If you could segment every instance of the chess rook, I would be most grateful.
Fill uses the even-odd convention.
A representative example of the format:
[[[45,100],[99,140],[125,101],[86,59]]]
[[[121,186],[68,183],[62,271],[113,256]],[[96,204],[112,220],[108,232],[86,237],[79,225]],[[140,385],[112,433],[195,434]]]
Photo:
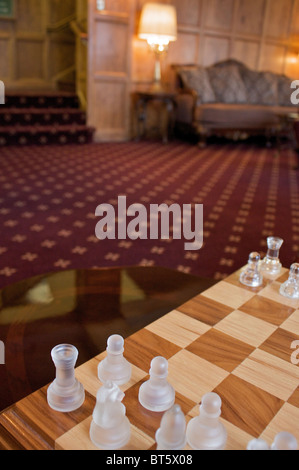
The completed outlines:
[[[283,239],[276,237],[267,237],[267,244],[268,248],[267,253],[263,260],[261,261],[260,266],[260,270],[264,276],[272,278],[280,273],[282,265],[279,259],[279,251],[283,243]]]
[[[65,412],[70,412],[79,408],[83,403],[85,399],[85,392],[83,386],[75,377],[75,366],[78,356],[78,351],[76,347],[68,344],[62,344],[53,348],[51,352],[52,359],[56,367],[56,379],[49,385],[47,392],[47,398],[49,406],[56,411]]]
[[[175,398],[175,392],[172,386],[167,382],[168,368],[168,362],[165,358],[158,356],[151,361],[151,367],[149,373],[150,379],[142,384],[140,387],[138,396],[140,404],[145,408],[151,411],[160,412],[168,410],[174,404]]]
[[[108,338],[107,343],[107,354],[106,358],[101,361],[98,366],[98,376],[100,381],[104,383],[108,380],[113,382],[118,385],[121,385],[126,383],[130,380],[131,376],[131,364],[125,359],[123,355],[124,351],[124,340],[122,336],[118,335],[113,335]]]
[[[194,450],[223,450],[225,447],[227,439],[227,432],[224,426],[219,420],[221,413],[221,399],[218,394],[211,392],[213,393],[208,393],[202,398],[202,402],[200,406],[200,414],[189,421],[186,432],[187,438],[187,442]]]

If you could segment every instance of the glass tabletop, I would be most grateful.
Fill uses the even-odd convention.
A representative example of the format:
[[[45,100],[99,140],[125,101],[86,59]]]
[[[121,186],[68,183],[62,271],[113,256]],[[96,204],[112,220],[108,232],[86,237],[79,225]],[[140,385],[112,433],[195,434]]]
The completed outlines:
[[[108,337],[112,334],[119,334],[125,338],[177,307],[214,284],[213,280],[200,278],[166,268],[140,267],[93,269],[87,270],[73,270],[50,273],[25,280],[0,290],[0,340],[4,348],[4,364],[0,364],[0,411],[52,381],[55,375],[55,371],[51,356],[51,349],[58,344],[65,343],[73,344],[79,351],[77,366],[85,362],[105,350]]]

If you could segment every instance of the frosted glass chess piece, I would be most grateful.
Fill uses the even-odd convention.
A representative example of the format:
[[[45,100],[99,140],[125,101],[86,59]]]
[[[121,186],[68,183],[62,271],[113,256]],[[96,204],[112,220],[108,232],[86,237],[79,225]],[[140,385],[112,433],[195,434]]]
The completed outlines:
[[[121,385],[126,383],[130,380],[131,376],[131,364],[125,359],[123,355],[124,351],[124,339],[119,335],[113,335],[108,338],[107,343],[107,349],[106,347],[107,354],[106,358],[101,361],[98,366],[98,376],[101,382],[112,381],[118,385]]]
[[[186,442],[186,421],[185,416],[178,404],[175,404],[167,411],[164,414],[161,421],[160,428],[157,430],[155,438],[157,443],[157,450],[180,450],[185,448]]]
[[[297,450],[298,446],[297,440],[296,440],[295,436],[288,432],[282,431],[276,435],[272,444],[271,447],[272,450]]]
[[[299,264],[297,263],[293,263],[290,268],[290,271],[288,280],[281,285],[280,290],[280,294],[288,298],[293,299],[299,299]]]
[[[108,380],[97,392],[96,403],[92,416],[92,421],[90,427],[90,438],[94,445],[104,450],[116,450],[125,446],[130,441],[131,431],[130,423],[126,415],[126,408],[121,402],[125,395],[116,384]]]
[[[279,251],[283,243],[283,239],[276,237],[271,236],[267,238],[267,244],[268,248],[266,256],[263,259],[260,264],[260,270],[264,276],[274,277],[280,273],[282,265],[279,259]]]
[[[256,287],[261,286],[263,281],[263,277],[259,270],[260,254],[256,252],[252,252],[249,256],[248,263],[244,270],[241,272],[240,277],[240,282],[245,285],[251,287]]]
[[[212,392],[203,396],[201,404],[199,408],[200,412],[199,415],[191,419],[188,424],[186,433],[187,437],[187,442],[194,450],[223,450],[225,447],[227,439],[227,432],[224,426],[220,421],[219,418],[221,414],[221,398],[216,393]]]
[[[141,405],[145,408],[151,411],[160,412],[168,410],[174,404],[175,398],[175,389],[167,382],[168,370],[168,362],[165,358],[158,356],[151,361],[151,367],[149,372],[150,378],[140,386],[138,399]]]
[[[267,442],[264,440],[260,438],[258,438],[250,440],[247,446],[247,450],[270,450],[270,448]]]
[[[79,352],[75,346],[67,344],[62,344],[53,348],[51,352],[52,359],[56,367],[56,379],[49,385],[47,392],[47,400],[50,407],[56,411],[65,412],[70,412],[79,408],[83,403],[85,399],[85,392],[83,386],[75,377],[75,366]]]

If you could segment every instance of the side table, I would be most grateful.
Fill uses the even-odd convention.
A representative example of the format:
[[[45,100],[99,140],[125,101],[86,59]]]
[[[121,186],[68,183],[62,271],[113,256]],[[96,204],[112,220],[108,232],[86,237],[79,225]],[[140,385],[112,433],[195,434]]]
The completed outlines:
[[[137,140],[145,136],[146,128],[146,123],[148,115],[148,104],[151,102],[161,102],[165,107],[167,115],[166,123],[163,125],[162,134],[163,143],[168,143],[170,136],[173,132],[174,124],[174,112],[176,104],[175,98],[177,94],[173,91],[161,89],[163,90],[147,89],[149,90],[137,91],[133,91],[133,105],[134,115],[137,125]],[[161,115],[158,122],[161,126]]]

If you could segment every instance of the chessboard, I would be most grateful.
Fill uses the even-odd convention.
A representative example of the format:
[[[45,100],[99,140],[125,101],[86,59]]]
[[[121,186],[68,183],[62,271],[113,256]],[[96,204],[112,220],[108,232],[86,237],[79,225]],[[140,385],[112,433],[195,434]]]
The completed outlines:
[[[263,285],[257,288],[249,288],[239,282],[239,271],[221,281],[174,310],[125,339],[124,357],[132,364],[132,374],[130,382],[120,387],[125,394],[123,401],[131,427],[131,439],[123,450],[147,450],[154,451],[156,447],[155,435],[164,413],[147,411],[138,401],[138,394],[141,384],[148,379],[151,360],[158,355],[168,359],[168,380],[176,391],[175,403],[179,404],[186,417],[186,422],[199,413],[199,405],[204,394],[214,391],[222,399],[222,413],[220,419],[226,428],[228,436],[226,450],[245,450],[249,441],[260,436],[270,445],[276,434],[282,431],[289,431],[299,440],[299,302],[285,298],[279,292],[279,287],[288,277],[289,270],[283,268],[279,276],[270,281],[264,279]],[[69,413],[61,413],[51,410],[47,403],[47,386],[28,396],[3,412],[0,417],[0,440],[5,441],[7,447],[25,449],[90,450],[97,449],[90,440],[89,431],[97,392],[101,385],[97,375],[98,363],[107,355],[104,351],[92,359],[76,368],[76,376],[85,388],[85,401],[79,410]]]

